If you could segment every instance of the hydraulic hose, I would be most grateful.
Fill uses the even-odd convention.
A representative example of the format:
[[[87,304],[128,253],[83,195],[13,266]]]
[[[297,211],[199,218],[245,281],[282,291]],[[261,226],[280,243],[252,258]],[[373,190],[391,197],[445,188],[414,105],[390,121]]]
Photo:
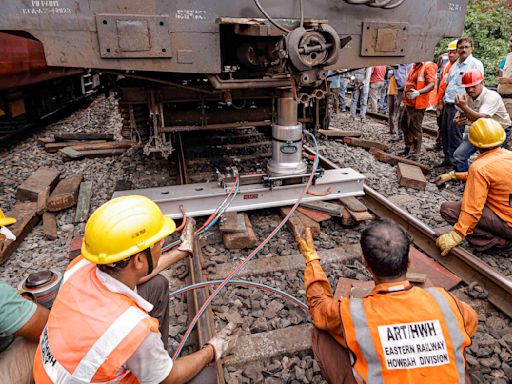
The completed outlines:
[[[288,213],[271,233],[244,259],[232,269],[228,275],[214,290],[206,300],[201,307],[192,320],[179,345],[173,356],[174,361],[180,354],[185,344],[197,322],[206,310],[213,300],[219,293],[233,278],[242,268],[246,266],[251,259],[265,246],[284,225],[295,211],[310,187],[317,169],[319,161],[318,145],[315,137],[309,132],[305,131],[313,140],[315,148],[315,158],[312,171],[304,188],[297,200]]]

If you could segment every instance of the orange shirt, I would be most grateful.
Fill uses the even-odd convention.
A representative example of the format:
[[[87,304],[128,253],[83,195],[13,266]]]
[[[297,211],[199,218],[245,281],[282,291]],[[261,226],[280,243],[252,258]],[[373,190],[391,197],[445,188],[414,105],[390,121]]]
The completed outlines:
[[[316,328],[329,332],[339,344],[346,347],[346,343],[341,326],[340,315],[340,301],[334,299],[329,282],[318,260],[314,260],[307,264],[304,274],[308,308],[313,322]],[[478,322],[476,312],[467,304],[453,297],[464,319],[466,333],[471,337],[474,336]],[[376,285],[373,292],[387,290],[392,286],[401,285],[407,286],[409,283],[406,281]],[[408,294],[408,290],[401,293]]]
[[[404,96],[403,100],[404,104],[409,106],[416,107],[417,99],[410,100],[406,96],[407,92],[413,89],[419,90],[423,88],[419,83],[423,83],[426,85],[431,83],[435,83],[437,79],[437,68],[436,64],[432,63],[429,65],[424,65],[424,63],[417,64],[415,63],[409,73],[406,80],[406,84],[404,90]],[[418,78],[422,71],[424,67],[424,81]],[[422,97],[423,95],[418,96]]]
[[[465,190],[463,195],[461,212],[458,221],[454,227],[456,231],[464,236],[471,233],[480,220],[485,205],[490,209],[512,228],[512,152],[501,148],[497,148],[480,154],[470,167],[468,172]]]

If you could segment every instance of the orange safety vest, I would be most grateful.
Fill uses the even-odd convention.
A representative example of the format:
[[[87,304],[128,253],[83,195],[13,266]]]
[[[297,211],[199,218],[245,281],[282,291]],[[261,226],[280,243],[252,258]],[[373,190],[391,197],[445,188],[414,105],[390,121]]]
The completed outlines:
[[[438,288],[423,289],[416,287],[408,288],[395,292],[391,291],[375,292],[364,298],[346,297],[340,302],[340,310],[344,335],[350,354],[354,376],[358,383],[385,384],[424,383],[465,383],[465,364],[464,349],[472,343],[464,328],[464,321],[455,301],[445,290]]]
[[[149,316],[147,312],[140,308],[133,299],[121,294],[112,292],[106,288],[96,275],[96,265],[79,256],[68,266],[60,290],[51,310],[48,322],[43,332],[36,352],[33,371],[36,384],[43,383],[61,383],[65,384],[86,383],[139,383],[137,377],[123,366],[136,350],[150,332],[158,332],[158,320]]]
[[[441,75],[440,81],[439,88],[437,92],[437,103],[441,102],[445,92],[447,84],[446,82],[446,78],[450,70],[453,63],[449,61],[445,66]]]
[[[416,109],[425,109],[429,107],[435,107],[437,104],[437,78],[436,78],[433,90],[427,93],[419,95],[416,99],[412,100],[408,100],[406,97],[406,93],[404,88],[404,95],[405,105],[411,105],[413,102]],[[425,61],[422,65],[419,72],[416,84],[416,90],[420,90],[425,87],[426,83],[425,78],[425,68],[430,65],[433,65],[437,67],[436,64],[430,61]],[[414,72],[414,66],[409,72],[408,77]]]

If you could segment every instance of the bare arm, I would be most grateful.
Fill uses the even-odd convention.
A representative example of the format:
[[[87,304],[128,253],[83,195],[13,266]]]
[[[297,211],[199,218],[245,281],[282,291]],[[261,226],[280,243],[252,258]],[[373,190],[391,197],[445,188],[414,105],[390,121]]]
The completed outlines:
[[[161,272],[167,269],[174,264],[188,256],[189,252],[178,250],[180,249],[176,249],[169,252],[163,253],[159,259],[158,264],[154,268],[153,272],[149,275],[142,277],[137,284],[141,284],[149,280]]]
[[[50,311],[46,308],[38,304],[36,310],[28,322],[14,334],[23,337],[31,341],[38,342],[41,334],[43,330],[46,325]]]
[[[171,371],[167,378],[162,381],[162,384],[182,384],[186,383],[196,376],[197,374],[213,360],[215,354],[212,346],[206,345],[205,347],[198,351],[189,355],[177,359],[174,363]]]
[[[424,94],[429,92],[433,90],[435,85],[435,83],[433,82],[429,83],[426,86],[419,90],[420,94]]]

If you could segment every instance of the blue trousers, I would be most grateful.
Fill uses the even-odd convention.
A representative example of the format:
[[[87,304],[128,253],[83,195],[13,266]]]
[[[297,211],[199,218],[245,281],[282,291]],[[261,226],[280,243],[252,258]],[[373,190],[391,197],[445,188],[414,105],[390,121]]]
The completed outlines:
[[[345,78],[341,77],[340,79],[339,98],[339,105],[340,111],[344,112],[346,109],[345,95],[346,91],[346,82]]]
[[[454,104],[450,103],[446,103],[444,109],[443,108],[442,123],[444,129],[442,132],[442,142],[445,162],[446,161],[453,164],[453,157],[454,153],[461,143],[463,136],[464,126],[460,126],[454,123],[453,120],[457,111]]]
[[[454,153],[453,158],[453,164],[455,172],[467,172],[469,168],[469,159],[473,154],[477,152],[478,148],[470,143],[468,137],[468,133],[463,134],[463,139],[461,143]],[[509,127],[505,130],[506,134],[506,138],[504,142],[500,147],[504,147],[509,141],[512,127]]]
[[[366,115],[367,106],[369,90],[369,84],[362,86],[353,90],[351,103],[350,110],[350,116],[355,119],[356,113],[356,109],[359,100],[360,106],[360,117],[364,119]]]

